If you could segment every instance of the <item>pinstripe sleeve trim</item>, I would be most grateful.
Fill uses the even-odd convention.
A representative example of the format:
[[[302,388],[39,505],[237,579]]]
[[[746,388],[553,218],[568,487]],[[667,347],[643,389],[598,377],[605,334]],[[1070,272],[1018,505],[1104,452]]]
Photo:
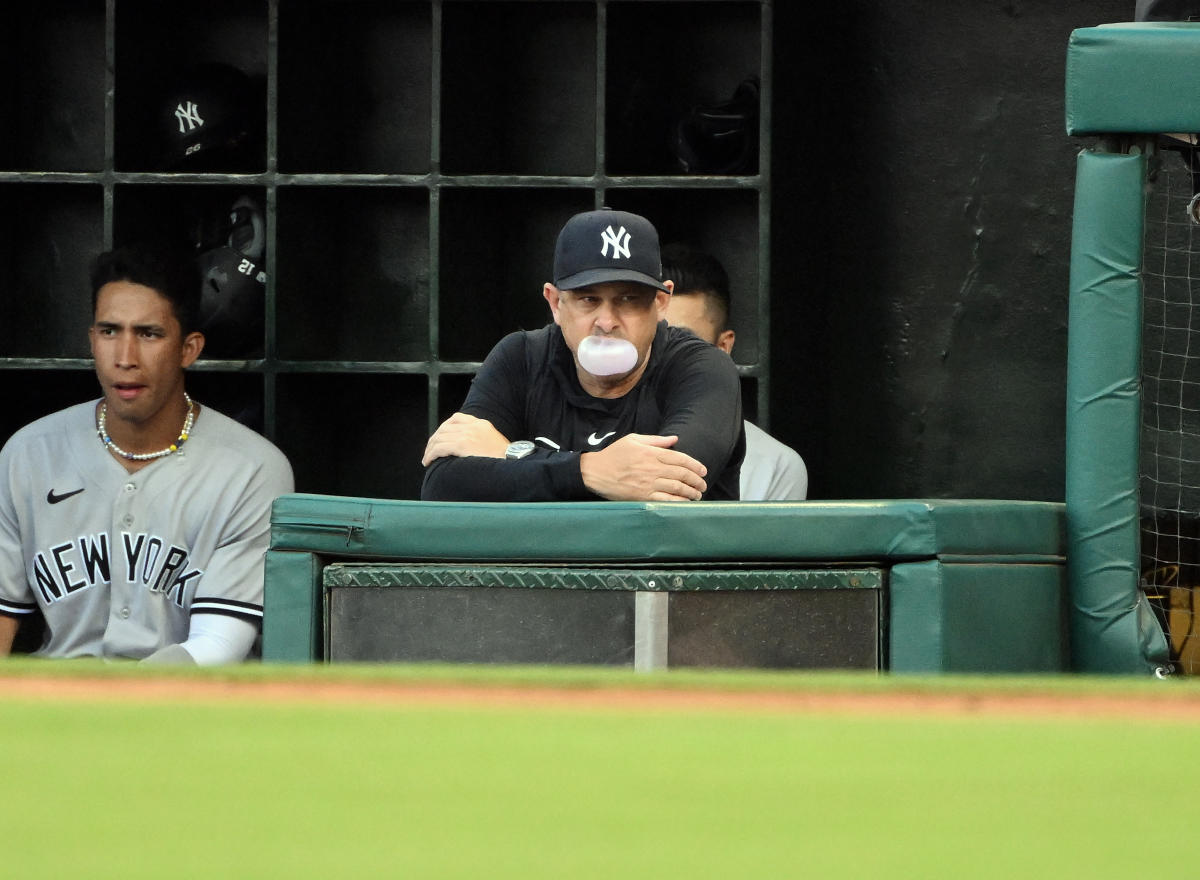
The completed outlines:
[[[38,610],[36,603],[26,603],[0,599],[0,614],[8,616],[22,616],[31,614]]]
[[[258,623],[263,618],[263,607],[259,605],[225,598],[209,597],[195,597],[192,602],[190,608],[190,613],[221,614],[235,617]]]

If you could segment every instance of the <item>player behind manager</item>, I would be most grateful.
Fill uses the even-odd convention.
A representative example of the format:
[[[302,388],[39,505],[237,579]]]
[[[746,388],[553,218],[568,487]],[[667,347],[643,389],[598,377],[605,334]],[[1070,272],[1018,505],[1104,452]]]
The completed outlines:
[[[102,399],[72,406],[21,428],[0,451],[0,655],[9,654],[20,620],[40,608],[47,626],[39,655],[54,657],[148,658],[152,661],[211,664],[243,660],[252,646],[262,618],[264,556],[268,541],[270,505],[275,497],[293,490],[292,470],[282,453],[258,434],[187,396],[183,371],[199,356],[205,338],[195,330],[201,287],[192,259],[168,250],[138,245],[101,254],[92,264],[93,323],[88,332]]]
[[[553,281],[542,288],[554,322],[537,331],[519,331],[506,336],[490,352],[473,381],[465,404],[430,437],[422,460],[426,468],[422,499],[469,501],[618,500],[676,501],[738,498],[739,468],[744,450],[739,377],[731,358],[687,331],[669,327],[665,319],[673,283],[662,278],[658,234],[648,219],[629,213],[605,209],[573,215],[559,233],[554,256]]]

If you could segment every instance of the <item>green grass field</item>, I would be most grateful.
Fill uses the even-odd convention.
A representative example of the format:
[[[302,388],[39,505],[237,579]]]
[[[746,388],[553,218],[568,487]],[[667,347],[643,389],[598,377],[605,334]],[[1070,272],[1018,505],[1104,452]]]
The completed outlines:
[[[262,667],[183,674],[121,667],[15,661],[0,667],[0,686],[31,679],[48,683],[45,694],[3,694],[0,740],[10,795],[0,811],[6,877],[413,877],[419,878],[930,877],[1148,877],[1190,873],[1191,809],[1200,790],[1200,722],[1156,712],[1123,717],[1070,708],[1079,695],[1190,707],[1200,700],[1200,688],[1189,681],[1054,679],[921,679],[844,675],[670,673],[650,676],[587,670]],[[652,692],[853,695],[869,702],[855,711],[815,706],[797,709],[638,704],[554,702],[557,693],[615,695],[631,689]],[[309,699],[305,688],[469,686],[478,693],[521,687],[539,698],[527,704],[480,701],[424,702],[393,698]],[[895,711],[887,700],[894,695],[992,697],[1034,692],[1069,708],[1062,712]],[[178,690],[178,697],[117,698],[125,684],[150,679]],[[95,681],[95,696],[55,696],[54,683]],[[279,680],[299,687],[295,697],[258,696],[258,685]],[[191,694],[196,682],[236,685],[237,696]]]

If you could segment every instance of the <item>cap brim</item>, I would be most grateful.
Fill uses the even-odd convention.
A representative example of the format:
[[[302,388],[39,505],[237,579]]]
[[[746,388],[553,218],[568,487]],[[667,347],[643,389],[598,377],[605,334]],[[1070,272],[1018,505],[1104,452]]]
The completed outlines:
[[[561,290],[570,290],[595,284],[620,281],[631,282],[646,285],[670,293],[670,291],[663,282],[647,274],[635,270],[612,268],[606,267],[586,270],[554,281],[554,286]]]

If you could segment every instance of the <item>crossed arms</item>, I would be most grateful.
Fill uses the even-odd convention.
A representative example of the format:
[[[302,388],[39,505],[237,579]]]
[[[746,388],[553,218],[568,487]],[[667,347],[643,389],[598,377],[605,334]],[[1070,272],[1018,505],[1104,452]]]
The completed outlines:
[[[707,489],[705,465],[691,456],[671,448],[679,440],[677,435],[628,434],[599,451],[578,454],[580,479],[587,490],[608,500],[672,501],[698,500]],[[471,456],[503,460],[509,440],[486,419],[458,412],[442,423],[428,441],[422,461],[427,467],[438,459],[447,457],[464,458]],[[506,463],[520,466],[524,461]]]

